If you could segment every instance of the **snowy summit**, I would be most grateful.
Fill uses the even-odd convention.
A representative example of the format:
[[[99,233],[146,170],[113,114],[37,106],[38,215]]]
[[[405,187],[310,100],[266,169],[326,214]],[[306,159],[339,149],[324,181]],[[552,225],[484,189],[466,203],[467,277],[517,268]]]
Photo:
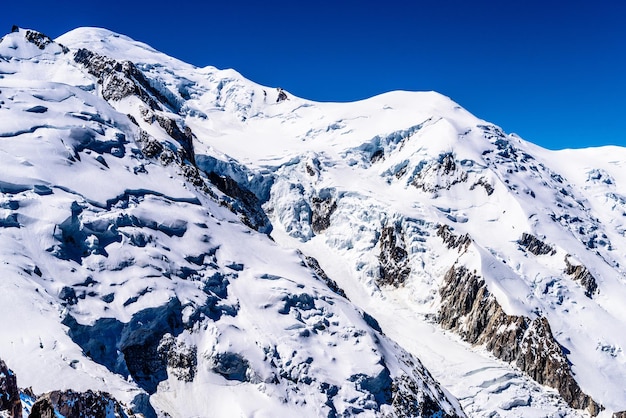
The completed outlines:
[[[233,70],[198,68],[161,53],[147,45],[103,29],[81,27],[53,40],[37,31],[17,28],[0,40],[0,330],[0,416],[233,417],[469,417],[625,416],[626,336],[626,193],[626,149],[615,147],[549,152],[472,115],[448,98],[434,92],[392,92],[354,103],[320,103],[298,98],[281,88],[257,85]]]

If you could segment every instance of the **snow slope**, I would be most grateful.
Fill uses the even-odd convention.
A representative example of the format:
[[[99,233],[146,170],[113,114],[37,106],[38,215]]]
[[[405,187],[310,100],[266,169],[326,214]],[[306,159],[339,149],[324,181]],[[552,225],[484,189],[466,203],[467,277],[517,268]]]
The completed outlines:
[[[411,414],[395,396],[411,400],[410,392],[436,399],[447,414],[460,414],[454,396],[469,416],[607,416],[625,409],[626,290],[624,264],[626,197],[621,191],[626,150],[615,147],[584,150],[547,151],[478,118],[436,92],[392,92],[354,103],[316,103],[247,80],[234,71],[195,67],[165,55],[144,44],[103,29],[79,28],[39,47],[22,31],[5,36],[0,43],[0,115],[2,212],[0,216],[4,285],[2,317],[13,337],[0,345],[0,355],[35,391],[44,392],[59,386],[56,374],[67,377],[60,386],[106,390],[140,410],[149,396],[153,409],[177,416],[206,416],[207,400],[214,406],[210,414],[232,416],[235,403],[241,416],[309,416]],[[37,379],[32,359],[51,373],[49,379]],[[417,358],[452,395],[443,395]],[[145,372],[145,364],[157,364],[154,375]],[[33,304],[17,304],[11,301],[33,299]],[[116,350],[93,351],[103,344]]]
[[[1,329],[0,356],[16,373],[20,385],[40,394],[56,390],[104,390],[145,416],[301,416],[380,415],[464,416],[457,401],[440,387],[418,360],[376,329],[376,322],[331,289],[300,252],[280,248],[267,236],[251,229],[239,220],[232,202],[193,167],[194,156],[178,119],[156,101],[166,99],[149,86],[135,66],[84,52],[80,63],[69,50],[37,32],[22,29],[5,36],[0,43],[0,167],[0,225]],[[111,41],[100,53],[137,44],[124,37],[120,46]],[[24,404],[26,414],[33,403]]]

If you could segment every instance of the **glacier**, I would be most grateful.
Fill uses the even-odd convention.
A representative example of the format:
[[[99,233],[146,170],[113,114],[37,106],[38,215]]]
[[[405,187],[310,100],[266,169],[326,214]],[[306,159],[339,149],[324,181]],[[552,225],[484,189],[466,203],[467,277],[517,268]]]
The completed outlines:
[[[0,244],[1,326],[0,357],[15,373],[20,387],[33,389],[23,397],[23,416],[32,411],[39,395],[61,391],[108,393],[132,414],[151,416],[466,416],[479,417],[608,416],[626,410],[625,374],[626,284],[623,257],[626,205],[620,186],[625,182],[626,149],[618,147],[548,151],[475,116],[438,92],[393,92],[352,103],[320,103],[299,98],[279,88],[258,85],[232,70],[191,66],[125,36],[97,28],[78,28],[54,40],[35,31],[18,28],[0,40]]]

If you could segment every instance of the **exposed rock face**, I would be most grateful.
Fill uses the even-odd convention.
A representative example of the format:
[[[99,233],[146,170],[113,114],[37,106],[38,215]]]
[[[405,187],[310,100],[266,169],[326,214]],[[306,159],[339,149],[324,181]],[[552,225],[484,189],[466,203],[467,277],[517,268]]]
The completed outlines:
[[[288,97],[285,91],[281,88],[277,88],[278,94],[278,96],[276,102],[281,102],[288,99]]]
[[[539,317],[532,321],[522,341],[520,353],[517,359],[516,364],[538,382],[557,389],[563,398],[573,407],[579,409],[586,409],[595,417],[603,408],[594,401],[588,395],[584,394],[574,379],[569,362],[563,353],[563,349],[553,337],[548,321],[545,317]]]
[[[45,35],[39,32],[30,30],[26,30],[25,37],[28,41],[36,45],[39,49],[43,50],[48,45],[53,43],[52,39]],[[64,53],[70,52],[66,47],[62,47]]]
[[[16,375],[8,368],[4,361],[0,359],[0,411],[8,411],[10,417],[22,417],[22,408],[20,400],[19,390],[17,383]]]
[[[6,365],[0,358],[0,416],[6,416],[14,418],[22,418],[22,405],[19,392],[23,392],[25,397],[34,401],[30,409],[29,418],[56,418],[60,416],[71,418],[76,417],[102,417],[131,418],[135,416],[108,393],[102,392],[94,392],[90,390],[86,392],[78,392],[71,390],[49,392],[38,397],[29,389],[21,391],[17,385],[17,377]]]
[[[438,402],[434,399],[425,395],[416,385],[414,381],[404,376],[393,380],[391,388],[392,407],[395,417],[433,417],[450,418],[459,417],[455,414],[450,414],[442,410]]]
[[[141,150],[145,157],[150,158],[154,158],[158,156],[164,150],[164,146],[146,132],[141,129],[139,137],[137,142],[141,145]]]
[[[379,239],[380,251],[379,259],[380,265],[379,271],[380,273],[379,284],[388,285],[398,286],[404,283],[410,273],[409,259],[408,254],[405,248],[401,225],[397,222],[383,228]]]
[[[193,147],[193,133],[189,127],[185,127],[183,133],[174,120],[164,117],[160,115],[156,115],[155,118],[158,124],[167,132],[169,136],[176,140],[182,147],[185,153],[184,158],[188,160],[193,164],[195,164],[195,155]]]
[[[182,131],[174,120],[151,112],[155,110],[163,110],[161,103],[172,108],[177,108],[178,104],[172,102],[157,89],[153,87],[144,75],[133,63],[128,61],[120,62],[92,52],[86,49],[80,49],[75,54],[74,58],[76,62],[85,66],[88,72],[98,78],[98,82],[102,85],[102,97],[108,101],[118,101],[133,94],[138,97],[151,109],[144,111],[143,117],[151,123],[155,121],[166,131],[168,135],[180,144],[184,152],[181,159],[186,159],[193,164],[195,163],[195,155],[193,147],[193,134],[187,126]]]
[[[54,407],[51,403],[50,400],[44,397],[45,398],[38,399],[33,405],[29,414],[29,418],[55,418],[56,414],[55,413]]]
[[[113,398],[108,393],[87,391],[82,393],[69,390],[67,391],[53,391],[39,397],[33,405],[29,417],[54,418],[59,415],[66,417],[112,417],[126,418],[133,417],[132,413],[126,410]]]
[[[118,101],[133,94],[148,106],[141,111],[144,120],[149,123],[157,122],[162,129],[174,140],[180,145],[177,154],[166,148],[146,132],[141,130],[138,142],[142,147],[143,154],[148,158],[157,158],[165,166],[175,161],[179,166],[185,179],[206,193],[212,195],[195,164],[195,153],[193,143],[194,135],[190,128],[185,126],[181,129],[175,120],[154,112],[164,110],[178,110],[179,104],[169,98],[157,88],[155,88],[136,65],[129,61],[120,62],[85,49],[79,49],[74,56],[74,60],[85,67],[90,74],[98,78],[98,83],[102,84],[101,91],[102,97],[108,101]],[[137,120],[129,115],[130,120],[137,125]]]
[[[487,195],[488,196],[492,195],[494,191],[494,187],[483,177],[482,177],[476,181],[470,188],[470,190],[474,190],[477,186],[482,186],[484,189]]]
[[[443,189],[448,190],[454,185],[468,181],[468,176],[467,172],[458,166],[453,153],[445,153],[440,155],[436,161],[432,161],[415,176],[412,182],[413,186],[426,192],[436,192]]]
[[[582,391],[575,380],[569,363],[561,347],[552,335],[547,319],[541,316],[533,320],[523,316],[507,315],[494,297],[488,290],[484,280],[474,273],[461,266],[454,266],[446,273],[440,291],[442,302],[439,314],[439,322],[445,328],[457,331],[465,340],[473,344],[484,344],[496,357],[515,364],[539,383],[555,388],[569,405],[578,409],[585,409],[595,417],[603,408]]]
[[[181,146],[176,153],[166,147],[145,131],[140,128],[137,143],[140,145],[142,154],[147,158],[156,159],[163,165],[168,165],[175,162],[180,168],[181,172],[185,179],[197,188],[212,197],[216,198],[215,194],[207,186],[204,179],[201,177],[200,172],[195,164],[195,155],[192,142],[193,134],[186,126],[183,134],[173,120],[165,118],[158,118],[150,111],[146,109],[153,116],[155,120],[161,120],[164,126],[161,126],[166,130],[176,131],[181,133],[177,140]],[[145,172],[145,167],[141,166],[135,169],[135,172]]]
[[[152,87],[150,83],[139,69],[131,61],[119,62],[110,58],[95,53],[81,47],[74,55],[74,60],[85,67],[89,73],[98,78],[98,82],[102,85],[102,95],[105,100],[117,101],[131,95],[136,95],[153,110],[162,110],[159,102],[175,107],[176,105],[172,103],[156,89]]]
[[[439,322],[444,328],[456,330],[465,340],[473,344],[484,344],[498,357],[506,361],[514,361],[519,351],[519,344],[527,325],[523,319],[506,315],[487,289],[484,281],[475,274],[462,267],[457,268],[453,267],[446,274],[440,292],[442,299],[442,304],[439,314]],[[503,324],[503,332],[495,332]]]
[[[549,254],[552,255],[556,254],[556,250],[551,246],[545,243],[536,237],[531,234],[523,233],[521,239],[517,241],[519,245],[523,248],[535,255],[545,255]]]
[[[566,256],[565,259],[566,266],[565,273],[569,275],[582,286],[585,290],[585,295],[591,299],[594,293],[599,293],[598,286],[596,280],[587,268],[583,265],[576,265],[570,262],[569,257],[570,256]]]
[[[176,340],[171,334],[166,334],[161,340],[157,350],[160,356],[166,360],[168,374],[171,374],[179,380],[187,382],[192,382],[197,371],[197,348],[194,346],[187,346],[181,342]]]
[[[460,252],[465,251],[469,245],[472,241],[470,235],[466,234],[459,236],[453,234],[449,226],[444,224],[438,226],[437,232],[437,236],[441,237],[442,239],[449,249],[456,249]]]
[[[209,181],[213,184],[223,193],[232,199],[225,200],[224,204],[235,213],[240,213],[242,221],[248,226],[258,231],[269,234],[272,229],[271,222],[262,208],[261,203],[255,194],[245,188],[241,187],[239,183],[230,177],[225,175],[220,175],[214,172],[207,173]]]
[[[343,289],[340,288],[335,281],[330,278],[320,266],[318,260],[313,257],[308,256],[304,256],[304,260],[306,265],[313,270],[320,279],[325,282],[330,289],[337,294],[347,299],[347,297]]]
[[[311,207],[312,211],[311,218],[311,227],[317,235],[327,229],[330,225],[330,218],[337,207],[337,202],[331,194],[330,192],[327,191],[321,192],[319,196],[313,196],[311,199]]]

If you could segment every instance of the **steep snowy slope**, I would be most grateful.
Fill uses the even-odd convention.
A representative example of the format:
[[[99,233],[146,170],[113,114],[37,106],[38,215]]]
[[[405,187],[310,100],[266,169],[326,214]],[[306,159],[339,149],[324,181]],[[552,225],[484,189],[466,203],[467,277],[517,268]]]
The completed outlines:
[[[356,299],[362,285],[371,297],[359,298],[359,305],[381,311],[378,318],[388,315],[392,324],[397,312],[407,310],[459,332],[465,340],[485,346],[501,359],[512,362],[541,383],[556,388],[570,405],[597,413],[599,407],[586,393],[611,410],[623,409],[622,368],[623,286],[614,248],[623,237],[618,230],[609,246],[606,229],[583,190],[568,184],[565,172],[553,154],[500,131],[497,127],[477,119],[446,98],[435,93],[393,92],[354,104],[315,103],[289,96],[279,98],[280,92],[253,84],[231,71],[197,69],[170,60],[167,72],[159,64],[169,59],[145,46],[127,40],[124,49],[105,41],[100,51],[121,59],[133,56],[161,93],[180,106],[171,106],[195,134],[194,149],[196,165],[225,190],[230,183],[232,197],[249,196],[249,207],[262,203],[272,222],[272,236],[285,244],[318,256],[322,266]],[[472,398],[467,405],[480,412],[522,413],[523,407],[560,410],[547,391],[545,403],[532,387],[512,402],[506,390],[483,410]],[[107,32],[79,29],[59,39],[74,49],[104,37],[114,44],[125,39]],[[537,331],[549,348],[543,355],[528,352]],[[446,286],[446,277],[473,283],[473,288],[456,295],[452,281]],[[497,313],[497,322],[487,325],[480,313]],[[454,383],[464,376],[452,375],[448,381]],[[574,172],[591,172],[595,169],[574,168]],[[480,289],[483,300],[472,299]],[[392,295],[401,292],[403,303]],[[510,331],[502,341],[496,337]],[[451,371],[445,366],[441,378]]]
[[[145,416],[388,416],[464,416],[456,400],[440,387],[418,360],[380,332],[374,319],[351,304],[314,261],[298,252],[281,248],[268,237],[249,228],[270,229],[263,211],[223,194],[195,164],[194,135],[185,124],[177,93],[166,91],[160,81],[147,77],[138,66],[99,53],[143,49],[160,58],[160,67],[193,72],[193,68],[150,51],[147,47],[107,32],[89,30],[93,39],[101,37],[105,48],[71,50],[36,32],[20,29],[2,38],[0,42],[0,290],[0,358],[16,373],[19,386],[33,388],[21,394],[25,414],[51,401],[58,414],[75,406],[74,391],[103,390]]]
[[[0,44],[0,127],[3,201],[0,228],[4,277],[2,318],[13,337],[0,345],[0,357],[39,393],[60,388],[106,390],[145,413],[151,406],[176,416],[206,416],[207,401],[214,415],[232,416],[233,403],[242,415],[290,416],[385,415],[462,414],[451,396],[444,396],[414,355],[450,390],[470,416],[607,416],[625,409],[626,284],[624,266],[626,196],[621,191],[626,151],[620,147],[550,152],[475,117],[447,98],[434,92],[392,92],[355,103],[315,103],[248,81],[232,70],[193,67],[124,36],[101,29],[80,28],[52,41],[39,34],[23,30],[5,36]],[[32,358],[54,378],[38,380]]]

